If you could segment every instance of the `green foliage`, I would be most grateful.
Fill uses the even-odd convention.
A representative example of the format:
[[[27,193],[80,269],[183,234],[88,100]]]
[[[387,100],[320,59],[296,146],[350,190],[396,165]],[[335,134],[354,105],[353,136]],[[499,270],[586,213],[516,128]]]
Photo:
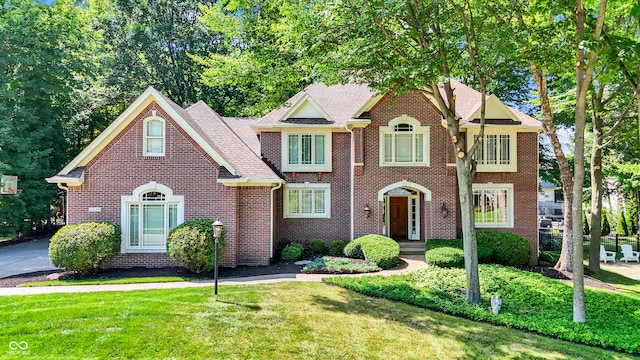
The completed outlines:
[[[185,222],[170,231],[167,242],[167,256],[174,261],[182,262],[185,268],[193,272],[198,273],[213,270],[215,259],[215,248],[213,220],[207,219],[199,219]],[[226,248],[226,242],[224,241],[227,229],[223,227],[220,239],[218,252],[219,260],[223,258]]]
[[[396,265],[398,261],[400,252],[400,248],[397,242],[390,238],[376,234],[368,234],[353,240],[344,247],[344,254],[348,257],[369,260],[384,269],[390,268]]]
[[[583,235],[589,235],[590,233],[590,226],[587,219],[585,212],[583,210],[582,215],[583,233]]]
[[[610,225],[608,219],[607,213],[603,208],[602,213],[602,224],[601,235],[604,236],[609,235],[611,231]]]
[[[429,239],[425,245],[425,259],[427,263],[438,266],[445,267],[464,267],[463,241],[459,239]],[[479,263],[489,263],[493,260],[494,250],[490,247],[478,244],[477,248],[478,254],[478,259]]]
[[[283,249],[281,253],[281,257],[283,261],[295,261],[301,258],[304,252],[304,248],[301,244],[297,243],[293,243],[288,245]]]
[[[325,257],[313,259],[312,263],[306,265],[302,270],[305,273],[330,273],[334,274],[347,273],[363,273],[380,271],[382,269],[376,265],[364,260],[325,256]]]
[[[326,253],[327,252],[327,248],[325,243],[324,240],[321,240],[318,239],[311,241],[310,246],[311,251],[313,255],[322,255]]]
[[[640,306],[640,300],[635,299],[611,292],[598,291],[585,289],[586,309],[589,319],[586,323],[574,323],[571,319],[573,291],[571,286],[537,274],[498,265],[480,265],[479,274],[482,287],[481,302],[477,304],[468,303],[460,290],[466,285],[464,269],[430,267],[407,274],[389,276],[343,277],[328,278],[324,281],[374,297],[381,297],[476,320],[531,331],[569,341],[610,348],[631,353],[640,353],[640,334],[637,330],[637,325],[640,321],[640,314],[636,311]],[[490,311],[490,298],[494,296],[500,296],[502,300],[502,310],[497,316]]]
[[[58,198],[58,190],[55,185],[48,185],[43,179],[54,175],[67,160],[64,122],[73,115],[74,92],[82,86],[81,81],[93,76],[92,62],[89,49],[94,49],[87,21],[83,16],[83,9],[72,5],[71,0],[59,0],[50,6],[34,1],[14,1],[0,2],[0,37],[2,44],[0,55],[0,135],[0,174],[18,175],[18,186],[22,193],[9,196],[0,194],[0,234],[13,236],[18,232],[24,233],[41,224],[52,215],[50,207]]]
[[[621,212],[619,218],[618,216],[618,221],[616,227],[616,234],[620,235],[627,236],[629,235],[629,231],[624,212]]]
[[[118,254],[120,250],[121,238],[121,232],[119,224],[108,222],[89,222],[78,224],[70,224],[63,227],[51,237],[49,248],[49,256],[52,262],[55,266],[84,273],[92,273],[97,271],[103,261]]]
[[[531,245],[527,239],[519,235],[505,232],[487,231],[477,231],[476,235],[477,237],[478,247],[482,246],[491,248],[494,251],[495,263],[510,266],[522,266],[527,265],[531,261],[532,251]]]
[[[344,255],[343,254],[344,249],[345,245],[345,242],[341,240],[334,240],[330,242],[329,247],[329,255],[336,256]]]

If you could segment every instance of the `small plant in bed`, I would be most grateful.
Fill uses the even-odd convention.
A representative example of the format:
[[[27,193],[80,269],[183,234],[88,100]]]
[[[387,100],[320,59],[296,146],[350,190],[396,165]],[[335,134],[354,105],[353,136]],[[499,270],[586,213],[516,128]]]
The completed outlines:
[[[305,273],[329,273],[333,274],[350,273],[363,273],[380,271],[382,269],[378,265],[367,260],[326,256],[321,258],[317,258],[305,266],[302,270]]]

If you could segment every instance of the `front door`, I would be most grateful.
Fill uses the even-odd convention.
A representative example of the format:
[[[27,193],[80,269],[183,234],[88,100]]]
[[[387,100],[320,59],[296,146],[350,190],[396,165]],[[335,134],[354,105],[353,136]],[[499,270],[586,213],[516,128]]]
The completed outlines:
[[[407,239],[408,235],[408,204],[407,197],[389,197],[390,217],[390,236],[394,239]]]

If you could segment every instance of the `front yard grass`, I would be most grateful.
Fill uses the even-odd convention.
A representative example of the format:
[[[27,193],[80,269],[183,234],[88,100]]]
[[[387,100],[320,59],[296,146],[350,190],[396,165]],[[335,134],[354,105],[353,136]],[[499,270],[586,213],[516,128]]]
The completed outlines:
[[[538,274],[498,265],[480,265],[479,270],[482,300],[479,304],[468,304],[461,290],[465,285],[465,269],[448,269],[433,267],[418,270],[409,274],[383,277],[375,276],[356,278],[332,278],[325,281],[371,296],[386,298],[477,320],[532,331],[570,341],[605,347],[636,354],[640,353],[640,298],[625,294],[599,290],[585,289],[587,323],[582,324],[574,323],[572,318],[573,304],[573,290],[570,284],[557,281]],[[502,309],[497,316],[490,311],[490,298],[497,295],[502,298]]]
[[[342,288],[321,283],[278,283],[266,285],[220,286],[219,302],[212,301],[213,288],[198,288],[116,292],[0,297],[0,358],[74,359],[79,358],[284,359],[467,359],[626,359],[628,355],[583,345],[578,345],[510,328],[485,324],[383,299],[366,296]],[[11,350],[8,345],[14,342],[28,344],[28,348]]]
[[[64,280],[56,280],[38,281],[28,282],[18,285],[18,287],[30,287],[53,286],[62,286],[85,285],[94,285],[117,284],[155,283],[176,282],[187,281],[191,281],[195,278],[174,276],[157,276],[155,277],[134,277],[126,278],[104,279],[96,279],[78,280],[74,279]]]

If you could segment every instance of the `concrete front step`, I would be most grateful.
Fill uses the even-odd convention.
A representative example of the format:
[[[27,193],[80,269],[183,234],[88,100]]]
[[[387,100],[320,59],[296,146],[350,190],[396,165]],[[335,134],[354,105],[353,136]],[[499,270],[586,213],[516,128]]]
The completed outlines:
[[[425,241],[402,241],[397,243],[400,245],[400,255],[424,255]]]

